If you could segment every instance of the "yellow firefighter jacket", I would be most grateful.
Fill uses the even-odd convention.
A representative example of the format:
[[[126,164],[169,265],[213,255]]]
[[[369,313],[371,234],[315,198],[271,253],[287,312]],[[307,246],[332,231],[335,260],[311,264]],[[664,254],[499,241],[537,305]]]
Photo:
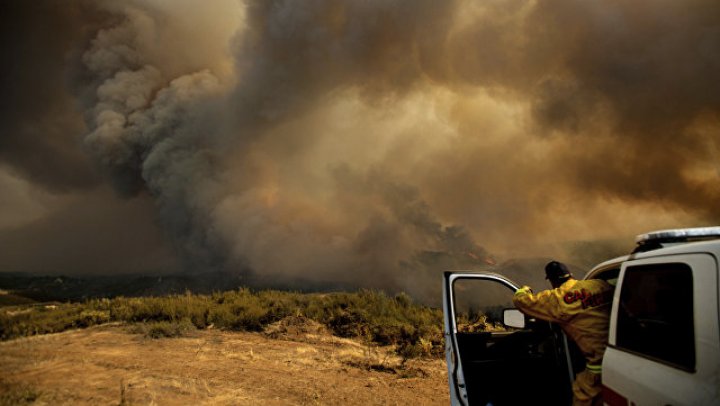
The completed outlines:
[[[587,360],[588,366],[595,366],[599,369],[607,343],[610,306],[612,300],[613,286],[602,280],[576,280],[571,278],[557,288],[533,294],[528,287],[524,287],[516,292],[513,298],[514,305],[527,315],[552,322],[558,323],[568,336],[575,341]]]

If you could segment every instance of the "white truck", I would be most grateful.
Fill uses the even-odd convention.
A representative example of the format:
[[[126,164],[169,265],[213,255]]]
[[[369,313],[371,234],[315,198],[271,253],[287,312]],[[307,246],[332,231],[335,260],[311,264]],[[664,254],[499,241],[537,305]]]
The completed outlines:
[[[630,254],[601,263],[586,273],[585,279],[605,279],[616,285],[611,310],[607,349],[602,364],[603,401],[607,405],[720,405],[720,281],[718,263],[720,256],[720,227],[656,231],[638,236],[636,249]],[[499,274],[487,272],[452,271],[444,273],[443,292],[445,347],[452,405],[512,405],[529,404],[570,405],[572,400],[571,385],[575,374],[584,368],[584,359],[575,346],[556,325],[526,317],[512,306],[512,297],[519,284]]]

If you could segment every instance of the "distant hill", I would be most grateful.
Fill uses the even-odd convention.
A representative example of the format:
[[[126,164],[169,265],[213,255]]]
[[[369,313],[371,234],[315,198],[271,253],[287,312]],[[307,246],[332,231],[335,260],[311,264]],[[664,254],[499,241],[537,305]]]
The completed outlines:
[[[152,296],[163,296],[171,294],[183,293],[188,290],[197,293],[209,293],[213,291],[236,289],[241,284],[239,279],[234,280],[226,275],[219,276],[214,274],[150,276],[129,275],[74,277],[62,275],[56,276],[42,276],[14,273],[16,274],[0,274],[0,288],[11,292],[16,296],[22,297],[42,302],[49,301],[77,301],[94,298],[125,296],[131,297]]]
[[[140,275],[82,276],[52,275],[38,275],[18,273],[0,273],[0,289],[6,290],[17,300],[44,302],[53,301],[79,301],[96,298],[164,296],[189,292],[201,294],[238,289],[240,287],[249,287],[261,289],[275,289],[308,292],[343,290],[355,290],[359,287],[300,279],[292,279],[280,280],[249,275],[222,273],[175,274],[154,276]],[[3,299],[0,295],[0,306]]]
[[[36,302],[35,300],[9,292],[5,290],[0,290],[0,307],[7,306],[11,306],[31,304]]]

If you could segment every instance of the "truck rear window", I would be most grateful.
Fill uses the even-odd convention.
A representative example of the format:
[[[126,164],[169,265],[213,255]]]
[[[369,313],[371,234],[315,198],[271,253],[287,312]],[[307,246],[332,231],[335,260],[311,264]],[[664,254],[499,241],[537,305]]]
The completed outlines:
[[[618,312],[616,346],[634,353],[652,358],[685,370],[694,371],[695,361],[692,269],[685,263],[667,263],[627,267],[622,284]]]

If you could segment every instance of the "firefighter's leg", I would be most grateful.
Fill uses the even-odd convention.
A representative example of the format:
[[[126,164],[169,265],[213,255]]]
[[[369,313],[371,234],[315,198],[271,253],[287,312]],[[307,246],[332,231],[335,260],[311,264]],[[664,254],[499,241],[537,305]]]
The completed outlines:
[[[573,406],[589,406],[602,405],[601,388],[601,376],[602,375],[585,370],[575,376],[576,378],[573,384]]]

